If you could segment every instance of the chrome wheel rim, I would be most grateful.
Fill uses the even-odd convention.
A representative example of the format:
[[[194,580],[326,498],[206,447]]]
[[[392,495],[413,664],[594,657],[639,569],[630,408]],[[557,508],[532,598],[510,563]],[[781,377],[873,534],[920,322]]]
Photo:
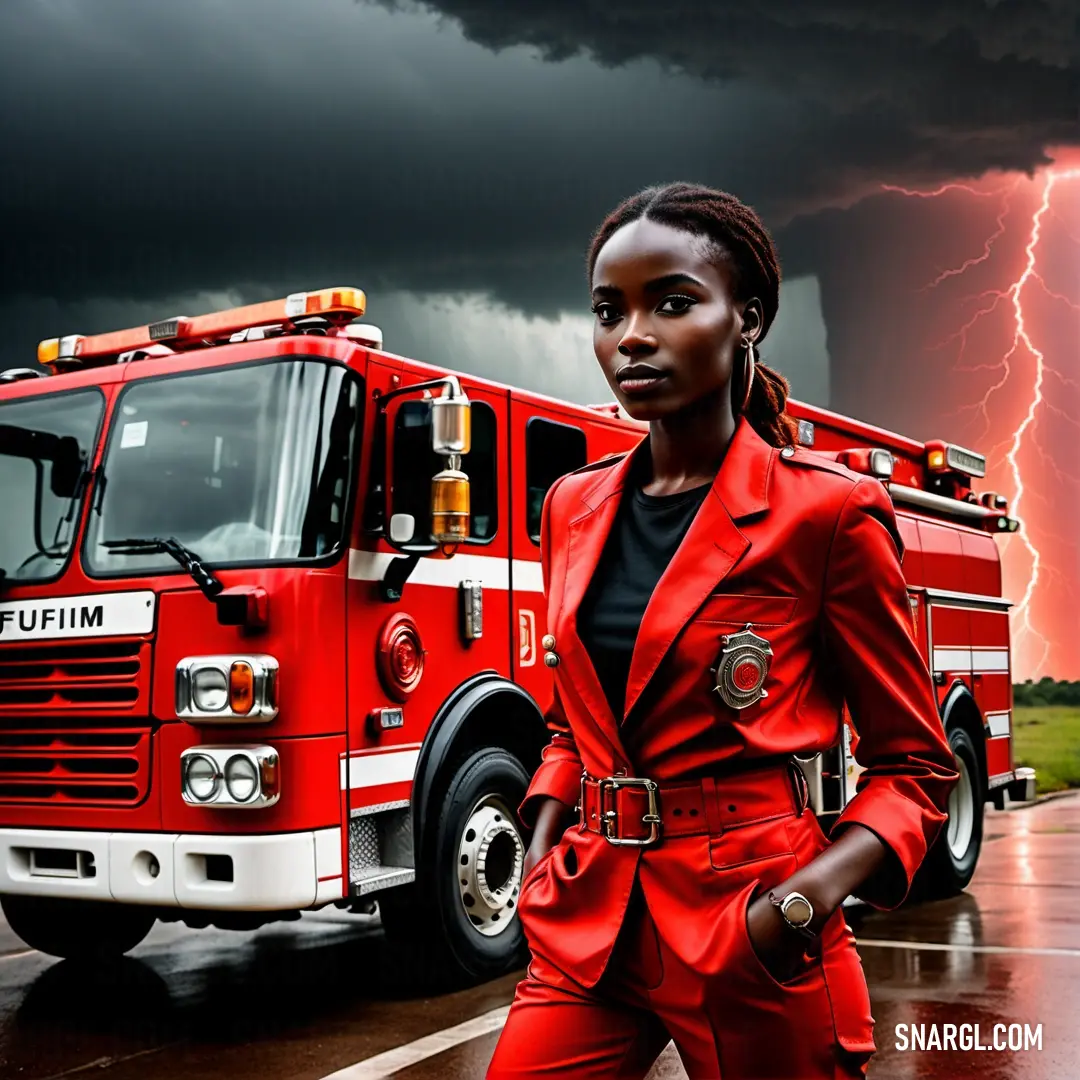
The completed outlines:
[[[490,793],[480,799],[469,814],[458,843],[457,876],[459,897],[466,917],[477,931],[487,937],[495,937],[507,931],[513,925],[525,854],[525,847],[514,821],[513,813],[499,796]]]
[[[974,828],[973,786],[967,764],[963,758],[956,756],[956,767],[959,774],[959,780],[949,796],[948,807],[947,842],[953,858],[958,861],[962,860],[969,850]]]

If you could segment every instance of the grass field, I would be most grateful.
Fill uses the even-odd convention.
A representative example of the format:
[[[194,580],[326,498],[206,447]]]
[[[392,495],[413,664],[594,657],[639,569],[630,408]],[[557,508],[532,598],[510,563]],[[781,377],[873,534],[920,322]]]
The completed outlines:
[[[1015,764],[1033,767],[1037,775],[1037,793],[1042,793],[1080,786],[1080,707],[1071,706],[1015,707],[1013,722]]]

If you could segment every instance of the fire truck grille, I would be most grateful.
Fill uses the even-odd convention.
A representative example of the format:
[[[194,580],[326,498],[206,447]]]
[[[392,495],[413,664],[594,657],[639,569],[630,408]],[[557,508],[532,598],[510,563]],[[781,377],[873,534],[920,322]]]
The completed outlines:
[[[115,714],[118,710],[145,715],[148,711],[149,644],[141,642],[94,643],[79,642],[41,647],[17,646],[0,650],[0,717],[14,714],[54,716],[58,713],[92,715]]]
[[[17,720],[14,726],[0,725],[0,803],[41,803],[90,806],[101,805],[135,805],[144,799],[150,787],[151,727],[125,727],[122,719],[114,726],[89,729],[61,727],[54,719],[51,724],[41,724],[36,719],[30,724]]]

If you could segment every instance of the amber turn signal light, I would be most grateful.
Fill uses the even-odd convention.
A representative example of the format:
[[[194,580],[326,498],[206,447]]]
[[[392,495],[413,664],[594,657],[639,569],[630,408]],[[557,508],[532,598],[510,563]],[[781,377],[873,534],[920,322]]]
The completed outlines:
[[[254,706],[254,673],[250,664],[244,661],[236,661],[231,664],[229,675],[229,701],[232,712],[242,715],[248,714]]]

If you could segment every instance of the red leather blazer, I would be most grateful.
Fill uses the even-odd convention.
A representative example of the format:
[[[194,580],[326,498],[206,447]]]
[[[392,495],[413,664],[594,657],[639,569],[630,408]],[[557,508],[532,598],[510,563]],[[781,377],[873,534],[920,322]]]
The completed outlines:
[[[549,631],[555,638],[554,698],[545,718],[553,735],[518,812],[531,828],[540,799],[551,795],[572,807],[578,800],[581,774],[645,776],[662,784],[706,776],[746,759],[824,750],[838,743],[845,699],[858,735],[855,757],[863,767],[856,793],[831,830],[831,837],[854,822],[872,829],[895,856],[860,891],[860,897],[882,910],[897,906],[944,821],[948,793],[958,778],[941,722],[931,676],[915,642],[901,558],[904,550],[890,497],[882,483],[805,448],[773,448],[742,417],[710,491],[652,595],[638,632],[622,718],[613,716],[575,624],[576,613],[609,534],[633,456],[646,451],[647,436],[632,452],[561,477],[545,496],[540,545]],[[548,916],[566,926],[580,904],[587,904],[590,941],[575,943],[581,976],[597,975],[620,924],[638,862],[659,869],[664,844],[646,848],[616,846],[573,825],[573,867],[564,859],[567,834],[525,880],[522,898],[531,910],[526,929],[537,933]],[[721,637],[747,624],[770,643],[773,654],[764,685],[767,696],[740,711],[725,704],[710,673],[722,648]],[[664,888],[662,876],[648,873],[650,894]],[[643,704],[627,727],[622,722],[641,698]],[[712,869],[700,867],[705,892]]]

